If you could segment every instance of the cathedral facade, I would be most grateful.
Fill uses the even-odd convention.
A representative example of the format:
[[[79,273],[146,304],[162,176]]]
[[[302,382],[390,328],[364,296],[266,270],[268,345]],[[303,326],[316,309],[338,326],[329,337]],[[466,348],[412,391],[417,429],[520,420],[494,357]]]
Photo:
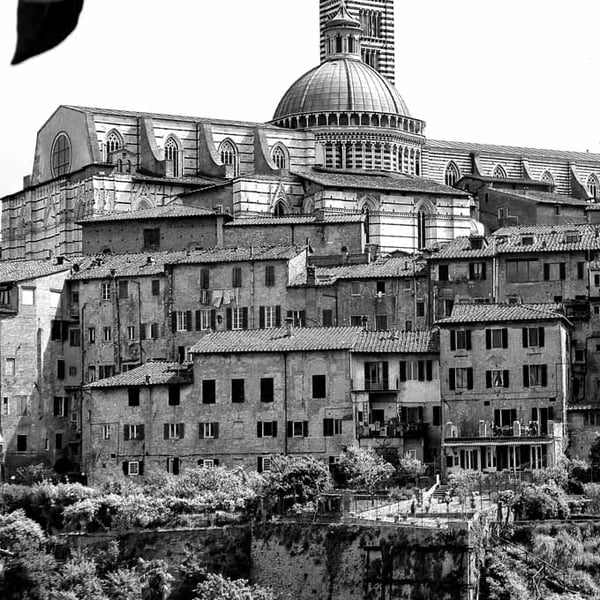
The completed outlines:
[[[494,207],[490,218],[489,195],[496,190],[508,191],[522,203],[552,201],[554,205],[569,204],[573,220],[585,221],[600,191],[600,155],[436,140],[426,138],[425,121],[414,116],[394,84],[394,0],[321,0],[321,63],[294,81],[278,104],[269,123],[256,123],[61,105],[39,130],[32,173],[24,178],[24,189],[2,199],[2,253],[7,259],[81,254],[81,220],[112,212],[145,210],[180,203],[227,213],[235,219],[325,214],[365,214],[366,241],[382,253],[397,251],[413,253],[483,230],[480,220],[490,227],[519,223],[510,206]]]

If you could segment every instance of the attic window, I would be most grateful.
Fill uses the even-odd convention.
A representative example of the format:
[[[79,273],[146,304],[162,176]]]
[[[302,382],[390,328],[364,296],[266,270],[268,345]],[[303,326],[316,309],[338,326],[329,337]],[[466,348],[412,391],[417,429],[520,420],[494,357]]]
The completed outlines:
[[[470,245],[472,250],[479,250],[483,248],[483,238],[471,238]]]
[[[521,239],[521,241],[522,245],[526,246],[530,246],[534,244],[534,237],[532,236],[523,236]]]
[[[578,232],[566,232],[565,235],[565,243],[572,244],[577,243],[580,241]]]

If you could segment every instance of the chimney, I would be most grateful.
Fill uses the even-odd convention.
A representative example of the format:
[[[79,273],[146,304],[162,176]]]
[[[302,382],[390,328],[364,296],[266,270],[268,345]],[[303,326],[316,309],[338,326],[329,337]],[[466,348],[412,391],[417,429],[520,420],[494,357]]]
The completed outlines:
[[[284,336],[287,337],[292,337],[293,335],[293,328],[294,330],[293,323],[293,318],[288,316],[285,320],[285,329]]]
[[[362,327],[364,331],[367,331],[368,319],[368,317],[367,316],[363,316],[361,319]]]
[[[310,286],[314,286],[316,282],[316,280],[315,271],[316,271],[314,266],[308,266],[307,269],[307,277],[306,284]]]
[[[151,379],[149,374],[148,374],[146,375],[145,376],[145,381],[146,385],[149,385],[150,383],[150,379]]]
[[[324,211],[321,209],[315,209],[313,214],[316,222],[323,222],[324,220]]]

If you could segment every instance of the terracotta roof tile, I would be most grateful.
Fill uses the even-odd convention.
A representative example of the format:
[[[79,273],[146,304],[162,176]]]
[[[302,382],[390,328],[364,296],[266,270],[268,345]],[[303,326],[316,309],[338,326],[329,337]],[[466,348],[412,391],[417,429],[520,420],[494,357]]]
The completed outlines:
[[[169,205],[162,207],[157,207],[145,210],[129,211],[118,211],[91,216],[76,222],[79,223],[92,223],[133,220],[137,221],[154,219],[171,218],[210,217],[218,216],[215,211],[197,207],[192,207],[181,205]]]
[[[176,264],[212,263],[229,262],[254,261],[288,260],[297,256],[302,252],[306,250],[306,246],[286,245],[278,246],[234,247],[216,248],[204,250],[192,251],[178,260]]]
[[[193,371],[192,364],[188,362],[180,363],[176,362],[150,361],[136,368],[114,376],[87,385],[88,388],[103,388],[137,386],[148,386],[178,384],[188,384],[193,383]]]
[[[350,279],[354,280],[365,279],[377,279],[410,277],[426,273],[426,265],[424,261],[416,261],[410,257],[382,257],[371,263],[354,265],[327,267],[318,267],[314,270],[317,283],[326,284],[330,284],[339,279]]]
[[[451,316],[438,320],[437,325],[466,323],[503,322],[516,321],[532,321],[565,319],[561,304],[550,303],[528,304],[456,304],[453,308]]]
[[[304,171],[293,171],[299,176],[325,187],[375,189],[413,193],[428,193],[441,195],[462,196],[469,196],[469,194],[461,190],[440,184],[435,181],[412,175],[391,172],[375,171],[371,172],[339,170],[312,169]]]
[[[405,354],[428,353],[432,354],[439,353],[439,330],[408,331],[375,331],[363,332],[358,336],[352,351],[356,353],[401,353]]]
[[[63,262],[63,264],[56,264],[51,260],[0,260],[0,283],[12,283],[49,275],[60,272],[69,270],[71,267],[71,260],[76,260],[72,258]]]
[[[255,226],[287,225],[306,224],[312,224],[316,225],[323,224],[354,223],[360,223],[365,220],[365,216],[361,213],[326,213],[321,220],[313,215],[291,215],[279,217],[267,216],[259,217],[261,216],[239,218],[227,224],[228,227]]]
[[[441,246],[430,254],[430,259],[434,261],[441,260],[446,260],[460,258],[474,259],[489,258],[495,256],[494,246],[490,242],[490,238],[475,238],[481,242],[481,248],[477,247],[473,247],[473,238],[465,237],[459,237],[449,243]]]

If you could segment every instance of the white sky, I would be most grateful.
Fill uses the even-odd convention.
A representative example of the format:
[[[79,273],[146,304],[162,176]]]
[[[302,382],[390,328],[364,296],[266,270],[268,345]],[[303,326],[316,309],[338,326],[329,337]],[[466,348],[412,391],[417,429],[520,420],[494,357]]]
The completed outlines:
[[[318,0],[86,0],[77,30],[56,49],[16,67],[9,65],[14,50],[17,0],[0,0],[0,129],[0,196],[17,191],[32,166],[36,132],[59,104],[76,104],[230,119],[269,121],[282,94],[298,77],[318,63]],[[397,86],[414,116],[427,121],[426,136],[433,138],[600,152],[600,116],[597,79],[600,75],[600,1],[591,0],[396,0]]]

